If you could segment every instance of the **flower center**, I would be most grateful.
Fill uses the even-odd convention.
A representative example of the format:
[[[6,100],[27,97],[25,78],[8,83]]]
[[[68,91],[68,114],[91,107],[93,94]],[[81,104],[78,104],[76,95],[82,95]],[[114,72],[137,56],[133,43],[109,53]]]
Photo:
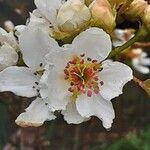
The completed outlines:
[[[93,93],[98,94],[100,89],[100,87],[103,83],[103,82],[99,80],[99,76],[98,75],[101,70],[102,70],[102,66],[97,60],[93,60],[90,58],[84,59],[85,54],[83,54],[79,56],[74,56],[72,60],[68,62],[64,70],[64,79],[68,81],[70,85],[68,91],[72,93],[72,98],[75,99],[79,96],[77,95],[86,94],[87,94],[88,97],[91,97]]]

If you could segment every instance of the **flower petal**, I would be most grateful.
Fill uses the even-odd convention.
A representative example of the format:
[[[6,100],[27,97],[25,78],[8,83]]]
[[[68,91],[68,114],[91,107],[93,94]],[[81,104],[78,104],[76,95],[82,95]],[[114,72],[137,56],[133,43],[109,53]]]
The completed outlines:
[[[32,97],[36,96],[37,94],[37,92],[35,88],[32,87],[36,85],[36,84],[34,83],[39,81],[39,77],[34,75],[34,72],[28,68],[26,67],[20,67],[12,66],[7,68],[1,72],[0,73],[0,91],[2,92],[6,91],[10,91],[14,93],[19,96]]]
[[[8,44],[15,49],[19,48],[18,47],[18,44],[13,34],[13,32],[11,32],[7,33],[6,31],[1,28],[0,29],[0,42],[2,45],[6,43]]]
[[[101,29],[97,28],[91,28],[81,33],[74,39],[72,44],[73,46],[74,51],[79,54],[81,54],[86,53],[84,54],[88,57],[91,57],[93,59],[99,59],[101,61],[105,59],[108,55],[110,52],[112,48],[111,39],[110,41],[110,36],[105,32]]]
[[[115,116],[113,107],[111,102],[104,99],[99,95],[93,94],[92,97],[88,97],[85,95],[83,95],[79,96],[76,102],[77,109],[81,116],[84,117],[89,118],[87,117],[93,116],[97,116],[102,122],[104,127],[109,129],[109,127],[110,129],[113,122],[113,120]]]
[[[68,87],[67,83],[64,79],[63,71],[62,73],[63,74],[61,74],[54,69],[53,69],[49,72],[48,81],[48,92],[49,96],[48,94],[48,99],[47,103],[53,108],[51,109],[60,110],[65,110],[67,104],[70,99],[70,97],[68,95]]]
[[[24,29],[19,37],[19,41],[21,50],[23,54],[23,58],[26,64],[33,69],[39,69],[41,64],[42,64],[43,67],[45,65],[44,56],[49,52],[50,48],[54,46],[58,46],[57,42],[49,36],[48,32],[47,32],[41,28],[36,26],[29,26],[25,29]]]
[[[52,112],[50,110],[43,100],[39,98],[35,99],[37,100],[34,100],[26,110],[27,111],[19,115],[15,121],[17,125],[24,127],[26,127],[30,126],[37,127],[41,126],[44,122],[44,121],[48,120],[52,120],[56,118]]]
[[[124,64],[119,62],[106,61],[101,65],[103,66],[103,70],[100,72],[100,76],[99,77],[103,82],[104,83],[100,89],[100,93],[104,99],[109,100],[110,100],[115,97],[120,96],[118,95],[122,94],[123,86],[129,81],[133,79],[133,76],[131,68]]]
[[[5,43],[1,48],[0,46],[0,71],[6,68],[7,67],[11,66],[16,64],[18,60],[18,55],[15,49],[10,46],[9,45]]]
[[[43,1],[39,0],[36,0],[34,1],[36,6],[40,11],[41,13],[42,14],[50,21],[52,25],[57,26],[57,18],[56,20],[57,16],[57,12],[59,8],[60,8],[62,4],[61,0],[41,0]]]
[[[86,118],[81,116],[78,112],[76,108],[76,106],[74,102],[69,102],[66,108],[66,110],[62,111],[62,113],[64,116],[64,120],[67,121],[68,124],[78,124],[83,122],[88,119]]]

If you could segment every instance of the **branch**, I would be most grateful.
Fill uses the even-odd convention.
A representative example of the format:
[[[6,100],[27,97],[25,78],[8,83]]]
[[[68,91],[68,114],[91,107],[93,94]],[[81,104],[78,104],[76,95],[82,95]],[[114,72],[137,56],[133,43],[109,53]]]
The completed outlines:
[[[140,39],[144,37],[148,34],[148,30],[143,26],[141,26],[141,27],[133,38],[132,38],[124,44],[122,46],[118,47],[111,51],[111,52],[108,57],[109,58],[111,58],[119,54],[124,50],[131,46],[132,45],[136,42],[140,40]]]

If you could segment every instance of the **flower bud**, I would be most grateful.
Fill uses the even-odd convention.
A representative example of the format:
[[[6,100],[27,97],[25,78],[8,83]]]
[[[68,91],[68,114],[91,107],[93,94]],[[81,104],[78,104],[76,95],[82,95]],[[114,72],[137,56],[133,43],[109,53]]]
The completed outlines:
[[[129,8],[127,9],[126,14],[132,17],[142,17],[144,13],[144,11],[148,4],[145,0],[134,0],[131,4]]]
[[[13,31],[15,27],[12,21],[8,20],[7,19],[4,23],[4,28],[9,32]]]
[[[145,10],[144,13],[143,18],[142,18],[145,25],[149,28],[150,28],[150,5],[148,5]]]
[[[91,26],[97,26],[105,30],[106,32],[111,33],[113,30],[116,24],[115,22],[116,16],[116,12],[112,10],[111,6],[107,0],[96,0],[89,6],[91,11],[92,16],[92,20],[93,19],[91,24],[93,25]]]
[[[68,0],[68,1],[64,3],[60,9],[59,9],[57,17],[58,25],[61,31],[66,32],[72,32],[78,29],[80,29],[87,25],[91,17],[90,11],[88,7],[85,5],[83,1],[79,0]]]

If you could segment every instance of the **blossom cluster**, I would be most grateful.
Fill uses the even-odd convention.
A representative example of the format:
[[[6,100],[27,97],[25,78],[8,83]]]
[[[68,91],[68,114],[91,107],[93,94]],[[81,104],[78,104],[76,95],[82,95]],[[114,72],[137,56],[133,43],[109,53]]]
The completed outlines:
[[[28,108],[23,113],[19,115],[15,122],[22,127],[32,126],[36,127],[41,126],[46,120],[52,120],[56,118],[55,112],[59,112],[64,116],[64,120],[68,123],[77,124],[87,121],[93,116],[97,117],[101,120],[104,127],[108,129],[111,128],[115,114],[111,100],[122,93],[124,85],[129,81],[133,79],[133,73],[131,68],[125,64],[118,61],[107,59],[112,50],[112,46],[120,46],[135,35],[130,34],[127,39],[124,38],[125,31],[114,30],[116,24],[117,10],[122,5],[122,1],[118,1],[112,3],[108,0],[66,0],[35,0],[36,9],[30,14],[30,18],[26,25],[21,25],[14,27],[14,31],[9,33],[2,29],[0,29],[0,92],[10,91],[17,95],[30,98],[33,97],[34,99]],[[137,60],[141,59],[141,61],[149,65],[149,59],[140,58],[146,56],[143,52],[142,55],[131,60],[136,68],[140,68],[141,72],[146,73],[150,71],[140,64],[137,64]],[[112,41],[112,39],[110,35],[113,31],[116,35],[117,39]]]

